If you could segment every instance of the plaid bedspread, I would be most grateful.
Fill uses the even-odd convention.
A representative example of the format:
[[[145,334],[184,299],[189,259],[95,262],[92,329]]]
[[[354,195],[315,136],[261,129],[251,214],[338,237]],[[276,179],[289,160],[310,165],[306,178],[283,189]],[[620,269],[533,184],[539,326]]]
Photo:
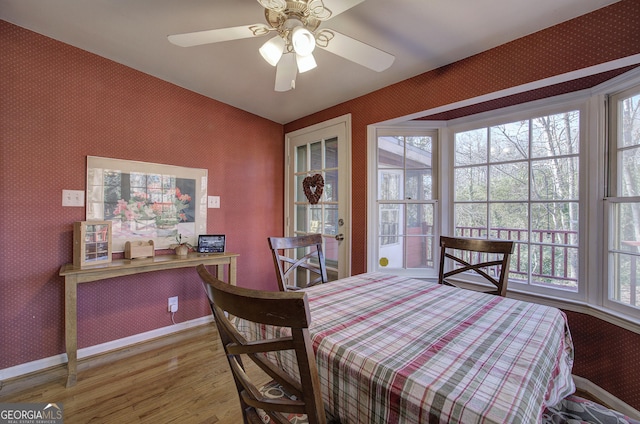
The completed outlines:
[[[554,405],[575,389],[571,376],[573,346],[564,314],[559,309],[386,274],[370,273],[355,276],[307,289],[312,319],[310,331],[314,345],[325,405],[345,423],[538,423],[545,406]],[[258,328],[239,321],[238,327],[249,339],[259,333],[280,334],[277,329]],[[295,358],[278,358],[289,371],[293,369]]]

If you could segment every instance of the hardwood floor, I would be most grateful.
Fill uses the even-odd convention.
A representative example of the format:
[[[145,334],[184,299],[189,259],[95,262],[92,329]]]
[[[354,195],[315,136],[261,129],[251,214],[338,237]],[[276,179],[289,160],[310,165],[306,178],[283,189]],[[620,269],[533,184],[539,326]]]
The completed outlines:
[[[64,424],[107,423],[202,423],[237,424],[242,422],[239,403],[230,371],[219,340],[214,323],[187,330],[121,350],[79,361],[78,383],[73,388],[65,388],[66,368],[62,366],[0,383],[0,403],[29,402],[63,403]]]
[[[66,366],[61,366],[15,379],[0,382],[0,403],[28,402],[39,403],[62,403],[65,424],[103,423],[110,424],[152,423],[156,424],[177,423],[200,423],[237,424],[242,422],[239,403],[228,364],[224,356],[215,325],[211,323],[127,348],[79,361],[79,377],[76,386],[66,389]],[[248,366],[247,372],[255,375],[262,372],[256,367]],[[600,402],[587,393],[578,391],[577,395]],[[244,361],[249,366],[252,361]]]

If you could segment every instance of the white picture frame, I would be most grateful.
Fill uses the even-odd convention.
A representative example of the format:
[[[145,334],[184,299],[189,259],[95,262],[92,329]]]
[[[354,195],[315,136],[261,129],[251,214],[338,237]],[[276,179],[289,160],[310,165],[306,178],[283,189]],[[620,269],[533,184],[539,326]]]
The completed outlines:
[[[177,243],[176,237],[181,236],[182,241],[195,245],[199,234],[206,233],[208,170],[144,162],[91,156],[87,156],[86,220],[112,221],[112,252],[122,252],[127,241],[142,240],[146,241],[153,240],[156,249],[166,249]]]

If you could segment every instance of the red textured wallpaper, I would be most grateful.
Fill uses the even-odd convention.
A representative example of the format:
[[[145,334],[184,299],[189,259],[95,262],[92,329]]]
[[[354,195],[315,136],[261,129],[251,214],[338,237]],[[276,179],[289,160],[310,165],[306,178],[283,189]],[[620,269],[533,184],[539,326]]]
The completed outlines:
[[[2,202],[0,225],[3,252],[0,256],[0,369],[55,355],[64,352],[63,281],[57,274],[61,265],[72,261],[72,225],[86,216],[84,208],[61,207],[62,189],[85,189],[87,155],[99,156],[208,169],[208,193],[221,196],[221,208],[208,211],[208,231],[226,233],[229,251],[239,253],[238,280],[240,285],[276,289],[275,272],[266,240],[268,236],[282,234],[283,137],[283,126],[194,93],[97,56],[15,26],[0,20],[0,162],[0,195]],[[167,297],[179,295],[178,323],[210,314],[196,272],[166,271],[85,284],[79,286],[79,348],[94,345],[171,325],[170,314],[166,312]]]
[[[417,119],[415,121],[424,120],[449,120],[493,110],[505,107],[551,97],[582,90],[593,87],[631,70],[639,66],[635,65],[601,73],[533,90],[467,106],[450,110]]]
[[[573,337],[575,352],[574,374],[588,379],[607,391],[613,394],[635,408],[640,410],[640,335],[600,320],[591,316],[575,312],[565,311]]]
[[[567,72],[640,53],[640,0],[623,0],[608,7],[331,108],[282,126],[182,89],[117,64],[0,21],[0,195],[3,199],[0,232],[4,248],[0,260],[0,347],[0,369],[63,352],[63,282],[57,275],[61,264],[71,261],[71,223],[84,218],[84,208],[61,208],[61,189],[85,189],[85,156],[96,155],[209,169],[209,193],[221,196],[222,209],[208,210],[208,230],[228,234],[228,250],[240,253],[238,276],[240,284],[263,288],[276,286],[265,238],[269,235],[282,232],[283,134],[348,113],[352,113],[353,274],[366,271],[366,128],[369,124],[403,116]],[[179,322],[208,314],[196,277],[176,271],[87,284],[80,287],[79,347],[85,347],[169,325],[169,315],[165,312],[167,296],[180,295]],[[568,313],[576,348],[576,372],[640,410],[638,350],[640,336],[585,315]],[[607,346],[615,346],[622,361],[612,361]]]
[[[366,271],[367,161],[367,125],[412,114],[486,94],[640,53],[640,0],[623,0],[612,5],[484,52],[322,111],[285,125],[285,134],[348,113],[352,113],[352,243],[352,273],[356,274]],[[619,329],[595,318],[585,315],[571,317],[571,330],[577,346],[576,373],[609,391],[635,408],[640,410],[640,394],[638,390],[640,378],[640,335]],[[601,75],[591,79],[520,96],[514,96],[452,113],[450,117],[459,116],[508,105],[591,86]],[[623,350],[607,350],[611,345]],[[602,341],[617,341],[609,344]],[[614,76],[613,72],[604,79]]]

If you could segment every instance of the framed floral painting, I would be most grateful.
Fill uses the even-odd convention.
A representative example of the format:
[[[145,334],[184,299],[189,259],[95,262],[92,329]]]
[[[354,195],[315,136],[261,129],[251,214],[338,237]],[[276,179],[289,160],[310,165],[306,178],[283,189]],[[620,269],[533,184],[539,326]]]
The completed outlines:
[[[183,242],[197,244],[197,235],[206,233],[207,199],[207,170],[152,163],[88,156],[87,161],[87,199],[86,220],[112,221],[112,230],[113,252],[122,252],[126,241],[143,240],[153,240],[156,249],[164,249],[176,244],[176,238],[181,236]]]

